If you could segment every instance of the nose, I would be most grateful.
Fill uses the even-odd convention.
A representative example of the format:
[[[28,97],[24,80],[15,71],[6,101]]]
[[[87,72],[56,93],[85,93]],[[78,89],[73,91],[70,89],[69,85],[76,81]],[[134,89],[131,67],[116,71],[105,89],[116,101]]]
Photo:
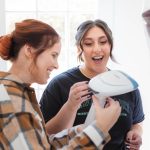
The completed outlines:
[[[98,52],[102,50],[102,45],[98,43],[95,43],[94,50],[94,51]]]
[[[58,69],[59,66],[58,61],[55,61],[54,64],[54,68],[57,69]]]

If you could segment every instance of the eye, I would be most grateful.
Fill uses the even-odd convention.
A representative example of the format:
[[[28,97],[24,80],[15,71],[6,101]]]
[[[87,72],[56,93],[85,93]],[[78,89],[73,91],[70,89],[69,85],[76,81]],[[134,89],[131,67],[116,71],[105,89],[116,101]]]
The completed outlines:
[[[101,40],[99,43],[102,45],[109,43],[108,42],[108,40]]]
[[[91,42],[85,42],[84,41],[83,46],[87,46],[88,47],[93,45],[93,43]]]
[[[92,43],[85,43],[86,46],[88,46],[92,45]]]
[[[58,54],[52,54],[53,59],[54,58],[57,58],[58,56]]]

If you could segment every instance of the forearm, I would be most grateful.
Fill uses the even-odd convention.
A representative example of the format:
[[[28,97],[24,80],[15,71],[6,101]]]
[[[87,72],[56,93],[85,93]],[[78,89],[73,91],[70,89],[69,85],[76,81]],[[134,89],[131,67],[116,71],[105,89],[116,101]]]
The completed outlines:
[[[99,149],[101,150],[106,143],[110,140],[110,137],[108,133],[106,133],[102,132],[99,128],[95,127],[97,126],[93,124],[84,129],[79,128],[79,126],[74,128],[69,129],[55,135],[51,135],[50,140],[50,142],[53,148],[56,149],[73,149],[71,150],[76,149]]]
[[[142,127],[142,123],[139,123],[132,125],[131,130],[135,131],[135,132],[141,136],[142,136],[143,131]]]
[[[49,135],[50,134],[55,134],[65,129],[70,128],[72,127],[76,116],[77,110],[77,108],[75,108],[69,107],[67,103],[65,103],[58,113],[50,120],[46,123],[46,129]]]

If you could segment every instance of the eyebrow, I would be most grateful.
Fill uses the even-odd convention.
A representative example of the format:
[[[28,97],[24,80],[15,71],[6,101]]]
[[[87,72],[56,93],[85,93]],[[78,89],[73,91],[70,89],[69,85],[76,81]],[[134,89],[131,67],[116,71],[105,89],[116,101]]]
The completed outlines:
[[[88,40],[93,40],[93,38],[92,37],[88,37],[84,39],[83,40],[83,41]],[[107,39],[107,36],[101,36],[97,39]]]

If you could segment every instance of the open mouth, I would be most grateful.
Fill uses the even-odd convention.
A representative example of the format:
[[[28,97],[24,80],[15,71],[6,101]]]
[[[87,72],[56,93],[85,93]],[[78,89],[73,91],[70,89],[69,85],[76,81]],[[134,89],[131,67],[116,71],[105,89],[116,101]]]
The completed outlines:
[[[97,61],[101,61],[103,58],[103,56],[95,56],[91,58],[93,59],[91,60]]]

